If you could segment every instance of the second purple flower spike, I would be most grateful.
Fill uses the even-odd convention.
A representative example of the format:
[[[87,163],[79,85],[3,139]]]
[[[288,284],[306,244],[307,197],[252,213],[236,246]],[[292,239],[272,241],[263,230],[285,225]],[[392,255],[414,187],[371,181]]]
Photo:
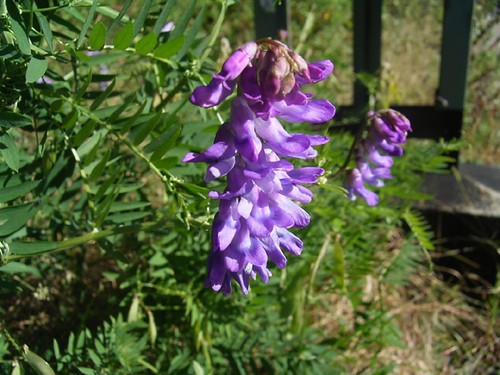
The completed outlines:
[[[345,184],[348,191],[348,199],[355,200],[357,196],[363,198],[369,206],[374,206],[378,204],[379,200],[377,194],[369,190],[365,187],[365,183],[375,187],[380,187],[384,185],[383,179],[388,179],[392,178],[390,169],[393,164],[393,157],[401,156],[403,153],[402,144],[406,143],[407,132],[412,131],[411,125],[408,119],[400,113],[391,109],[386,109],[376,112],[370,111],[367,116],[367,134],[359,144],[356,156],[356,167],[348,174]]]

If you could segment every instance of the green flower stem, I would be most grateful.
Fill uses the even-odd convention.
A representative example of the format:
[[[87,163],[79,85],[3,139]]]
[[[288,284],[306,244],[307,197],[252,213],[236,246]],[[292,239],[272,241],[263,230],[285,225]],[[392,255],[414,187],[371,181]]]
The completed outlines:
[[[368,123],[368,119],[365,119],[359,128],[354,138],[354,139],[347,156],[343,164],[333,175],[329,176],[329,179],[333,180],[335,179],[342,173],[346,170],[352,157],[358,146],[361,139],[362,134]]]
[[[7,340],[15,349],[17,351],[22,355],[23,353],[22,349],[13,338],[8,331],[3,320],[0,320],[0,336],[4,336]]]
[[[174,68],[178,67],[176,63],[170,59],[157,56],[152,52],[150,52],[143,56],[145,56],[151,58],[151,59],[159,61],[168,65],[173,68]],[[122,52],[123,51],[129,53],[134,56],[142,56],[137,53],[135,48],[133,47],[127,47],[126,49],[118,51],[118,52]],[[115,45],[104,45],[102,49],[104,50],[117,51],[114,46]]]
[[[147,222],[126,226],[115,227],[115,228],[98,231],[94,231],[80,236],[58,242],[56,246],[52,248],[31,254],[18,254],[8,255],[5,259],[6,262],[13,261],[33,256],[64,251],[84,244],[91,241],[95,241],[103,238],[126,233],[135,233],[148,231],[160,227],[167,225],[163,222],[154,221],[156,222]]]
[[[312,268],[309,280],[309,287],[307,293],[306,300],[310,299],[313,293],[314,285],[317,273],[320,265],[322,261],[325,256],[327,251],[330,246],[332,238],[332,233],[328,233],[325,237],[324,241],[317,258]]]
[[[22,13],[26,13],[45,12],[49,12],[57,10],[68,7],[67,3],[62,5],[55,6],[42,8],[32,9],[21,9],[20,12]]]

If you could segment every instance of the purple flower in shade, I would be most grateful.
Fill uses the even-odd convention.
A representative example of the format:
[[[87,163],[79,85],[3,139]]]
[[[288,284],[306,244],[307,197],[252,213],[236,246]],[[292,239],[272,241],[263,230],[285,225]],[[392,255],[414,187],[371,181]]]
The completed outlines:
[[[173,21],[169,21],[164,25],[160,31],[161,33],[173,31],[171,30],[175,29],[175,25]]]
[[[389,109],[376,112],[369,112],[367,116],[367,124],[368,128],[366,137],[362,139],[359,145],[356,158],[356,166],[348,175],[345,182],[345,185],[348,191],[348,199],[355,200],[357,196],[362,197],[370,207],[378,204],[378,196],[373,192],[365,188],[365,183],[375,187],[380,187],[384,185],[382,179],[388,179],[393,178],[389,170],[393,164],[393,157],[403,155],[403,150],[400,145],[406,142],[407,132],[412,131],[410,121],[400,113],[394,110]]]
[[[327,143],[329,138],[320,135],[290,134],[281,125],[279,118],[291,122],[305,122],[318,123],[330,120],[335,112],[334,106],[326,100],[312,100],[312,95],[301,92],[302,86],[323,80],[332,72],[333,64],[327,60],[310,64],[291,51],[285,44],[269,39],[246,43],[228,58],[223,65],[220,73],[215,75],[209,84],[195,89],[190,99],[193,104],[203,107],[211,107],[219,104],[236,89],[237,95],[231,104],[230,120],[224,123],[217,131],[213,145],[199,154],[189,153],[183,158],[184,162],[206,162],[208,166],[205,176],[207,182],[226,175],[227,185],[223,192],[210,192],[209,197],[219,200],[219,211],[215,216],[212,228],[212,250],[208,259],[208,273],[205,286],[229,296],[232,292],[232,279],[236,280],[244,294],[248,293],[250,279],[255,279],[257,274],[266,284],[271,274],[267,266],[269,260],[280,268],[285,268],[287,260],[283,252],[299,255],[303,246],[302,241],[288,230],[307,226],[311,218],[300,205],[309,203],[313,196],[312,192],[302,185],[316,183],[324,169],[313,167],[295,168],[291,162],[282,158],[312,159],[318,154],[312,147]]]
[[[101,54],[101,52],[97,50],[85,50],[84,53],[89,57],[96,56]]]
[[[38,84],[42,84],[51,85],[55,83],[55,81],[51,78],[45,75],[41,77],[35,82]]]

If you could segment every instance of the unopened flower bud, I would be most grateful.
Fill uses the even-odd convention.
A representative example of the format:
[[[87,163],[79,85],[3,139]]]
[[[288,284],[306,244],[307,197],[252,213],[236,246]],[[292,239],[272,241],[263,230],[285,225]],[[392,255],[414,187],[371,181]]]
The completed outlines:
[[[274,97],[280,93],[281,89],[281,82],[286,75],[290,72],[290,67],[287,59],[283,56],[278,57],[269,70],[263,83],[263,90],[267,97]]]
[[[309,70],[307,62],[299,55],[293,52],[294,51],[289,51],[289,55],[293,60],[297,66],[297,67],[299,74],[303,76],[306,80],[310,81],[311,79],[309,74]]]
[[[280,90],[280,94],[283,98],[291,92],[294,87],[296,82],[294,73],[291,72],[285,76],[281,82]]]
[[[411,131],[411,124],[409,120],[403,115],[397,111],[390,109],[389,110],[381,112],[380,115],[384,121],[385,121],[396,131],[400,131],[404,132]]]

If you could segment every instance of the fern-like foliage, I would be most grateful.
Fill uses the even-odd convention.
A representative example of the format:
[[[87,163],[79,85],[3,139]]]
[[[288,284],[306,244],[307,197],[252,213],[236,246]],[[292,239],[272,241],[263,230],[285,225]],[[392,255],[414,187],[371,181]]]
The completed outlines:
[[[414,210],[408,209],[403,213],[403,217],[406,222],[415,236],[420,246],[424,249],[429,251],[434,250],[433,235],[429,224],[423,216],[422,214]]]

